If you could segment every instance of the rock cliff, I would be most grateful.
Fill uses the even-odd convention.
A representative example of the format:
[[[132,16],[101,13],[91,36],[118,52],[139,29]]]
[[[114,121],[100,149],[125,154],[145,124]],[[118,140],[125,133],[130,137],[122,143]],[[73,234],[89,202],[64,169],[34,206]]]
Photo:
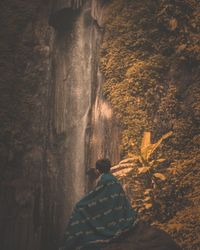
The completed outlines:
[[[199,249],[199,178],[200,173],[198,168],[200,139],[199,124],[200,120],[199,63],[199,0],[164,0],[160,1],[114,0],[94,0],[90,1],[78,0],[1,0],[0,5],[1,34],[0,45],[0,122],[0,205],[0,248],[4,250],[56,250],[74,202],[88,189],[88,181],[85,175],[87,168],[92,166],[97,158],[103,156],[111,157],[114,164],[122,158],[131,157],[138,152],[143,132],[147,129],[153,133],[153,142],[169,130],[173,130],[173,136],[158,150],[158,156],[163,155],[167,162],[158,167],[168,176],[164,183],[160,183],[155,190],[157,209],[141,210],[141,216],[168,232],[185,249]],[[144,199],[143,190],[136,189],[144,183],[138,176],[137,167],[121,179],[129,188],[133,205],[139,210],[141,206],[133,198]]]
[[[56,249],[58,245],[73,205],[88,189],[86,171],[89,166],[94,163],[96,157],[111,154],[111,159],[118,157],[118,144],[104,146],[105,138],[108,140],[112,132],[109,120],[111,116],[104,117],[99,109],[107,105],[99,96],[97,101],[97,92],[100,93],[101,76],[98,67],[99,46],[101,39],[101,31],[98,26],[100,18],[97,13],[103,5],[97,8],[98,4],[84,1],[31,1],[15,0],[13,1],[1,1],[1,36],[0,49],[1,53],[0,66],[1,73],[0,114],[1,123],[0,140],[1,175],[0,180],[0,234],[0,248],[6,250],[14,249],[19,250]],[[94,143],[94,138],[98,139],[101,135],[101,147]],[[91,18],[91,3],[95,17]]]

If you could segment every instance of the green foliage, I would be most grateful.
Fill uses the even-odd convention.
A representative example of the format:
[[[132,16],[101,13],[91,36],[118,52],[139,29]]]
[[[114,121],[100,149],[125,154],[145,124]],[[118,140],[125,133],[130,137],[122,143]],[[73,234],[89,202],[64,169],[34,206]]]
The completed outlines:
[[[145,194],[149,193],[148,194],[144,200],[144,207],[147,209],[152,208],[154,207],[155,199],[154,195],[153,195],[155,187],[156,187],[158,182],[160,181],[164,181],[168,178],[162,173],[158,172],[158,166],[166,160],[161,158],[155,159],[151,159],[156,150],[161,144],[163,141],[172,135],[172,131],[165,134],[155,143],[151,143],[151,133],[149,132],[145,132],[143,136],[142,142],[141,146],[139,159],[142,166],[138,168],[138,173],[139,177],[140,175],[145,179],[144,183],[146,183],[145,189],[144,192]]]
[[[163,228],[167,230],[170,218],[174,221],[183,221],[186,214],[188,219],[188,225],[184,224],[186,232],[177,234],[169,227],[168,231],[177,238],[185,250],[191,248],[195,236],[196,242],[193,249],[198,249],[199,235],[198,230],[194,231],[189,225],[195,225],[196,221],[200,223],[199,218],[191,219],[186,211],[188,205],[188,212],[194,204],[199,204],[199,195],[193,195],[193,189],[199,194],[200,187],[196,177],[200,174],[198,163],[199,155],[200,99],[200,90],[199,85],[200,73],[200,2],[196,0],[146,0],[142,1],[138,0],[125,1],[121,0],[113,0],[110,4],[108,15],[109,17],[106,24],[101,51],[100,66],[105,78],[103,89],[105,97],[110,101],[121,128],[121,158],[130,158],[140,154],[140,139],[145,131],[153,132],[153,140],[155,141],[168,131],[173,131],[173,136],[164,144],[160,144],[156,151],[156,158],[149,158],[148,164],[135,159],[131,166],[131,171],[127,174],[122,174],[121,180],[127,187],[134,208],[144,210],[140,212],[141,217],[155,222],[157,220],[165,224]],[[144,178],[151,169],[153,173],[151,178]],[[189,231],[190,239],[184,237]],[[152,185],[152,178],[156,182]]]
[[[166,161],[166,159],[155,157],[155,153],[158,148],[165,139],[169,138],[172,134],[172,132],[165,133],[156,143],[151,143],[151,132],[144,132],[144,133],[139,153],[138,155],[131,154],[130,158],[121,161],[115,168],[117,175],[119,178],[124,177],[128,177],[131,170],[130,169],[136,168],[135,176],[139,179],[136,181],[142,183],[142,193],[143,198],[140,204],[137,208],[139,212],[150,209],[155,209],[156,203],[155,194],[154,196],[155,191],[158,187],[163,189],[163,181],[166,181],[169,175],[166,168],[163,169],[159,167]],[[127,168],[129,171],[121,173],[120,170],[125,171],[123,170]],[[172,176],[174,174],[171,172]]]
[[[172,119],[181,111],[177,99],[180,91],[183,91],[184,86],[178,84],[180,76],[178,72],[185,71],[186,64],[193,63],[187,67],[196,67],[195,63],[199,57],[198,43],[199,19],[195,6],[200,5],[195,1],[175,1],[175,4],[170,0],[155,1],[151,0],[142,1],[137,0],[131,1],[114,0],[110,5],[109,17],[106,24],[104,37],[101,50],[100,68],[105,77],[105,83],[103,87],[103,91],[105,96],[110,102],[113,107],[122,129],[121,152],[122,157],[126,157],[130,152],[137,152],[142,134],[145,130],[154,131],[157,137],[169,129],[175,129]],[[188,142],[175,134],[174,144],[177,138],[179,146],[184,145]]]

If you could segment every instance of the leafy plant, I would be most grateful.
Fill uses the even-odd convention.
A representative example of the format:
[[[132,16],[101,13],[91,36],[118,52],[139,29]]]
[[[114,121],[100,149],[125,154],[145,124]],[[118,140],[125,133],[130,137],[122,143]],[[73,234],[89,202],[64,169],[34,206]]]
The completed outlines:
[[[165,134],[155,143],[151,143],[151,132],[144,132],[142,141],[140,149],[140,154],[138,155],[131,154],[131,157],[123,160],[116,166],[111,169],[119,177],[127,176],[128,172],[129,174],[135,166],[137,170],[136,174],[139,178],[139,179],[143,181],[143,185],[144,189],[143,194],[144,197],[142,201],[142,206],[140,206],[140,210],[147,210],[151,208],[155,205],[154,191],[157,186],[159,182],[163,182],[167,179],[166,175],[159,171],[159,165],[166,160],[162,158],[155,159],[151,159],[153,155],[158,148],[165,139],[169,138],[172,134],[172,131]],[[138,162],[141,165],[138,168]]]
[[[159,147],[163,140],[167,139],[168,137],[172,135],[172,132],[169,132],[162,136],[156,143],[152,144],[151,141],[151,132],[144,132],[141,148],[140,152],[141,152],[140,158],[139,158],[142,165],[142,167],[138,169],[139,174],[143,173],[150,172],[153,167],[156,164],[160,163],[165,161],[165,159],[162,159],[150,160],[150,158],[157,148]],[[162,176],[161,180],[163,178]],[[159,179],[159,174],[158,177]]]
[[[166,180],[166,176],[162,173],[158,172],[157,168],[159,164],[165,161],[166,160],[161,158],[157,159],[151,160],[151,156],[155,153],[156,149],[160,146],[163,141],[172,135],[171,131],[162,136],[156,143],[151,143],[151,132],[144,132],[140,152],[139,160],[142,166],[138,168],[138,175],[140,176],[144,176],[145,189],[144,193],[146,197],[145,196],[144,202],[144,206],[147,210],[153,206],[154,200],[153,194],[153,190],[157,184],[157,181],[164,181]]]

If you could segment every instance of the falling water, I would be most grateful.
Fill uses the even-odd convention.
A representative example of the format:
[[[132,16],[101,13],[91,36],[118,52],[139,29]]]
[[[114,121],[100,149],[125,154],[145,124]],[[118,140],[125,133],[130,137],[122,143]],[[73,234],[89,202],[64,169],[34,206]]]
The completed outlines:
[[[55,59],[55,79],[56,83],[55,94],[55,123],[57,133],[65,133],[66,135],[64,165],[66,169],[66,175],[67,181],[65,189],[68,194],[68,204],[74,204],[85,192],[85,133],[88,122],[88,116],[91,105],[91,59],[92,55],[91,28],[91,19],[88,17],[90,10],[87,5],[86,5],[76,20],[71,30],[57,35]]]
[[[70,91],[70,98],[71,96],[70,106],[71,112],[69,124],[72,132],[69,138],[71,137],[70,141],[73,154],[73,159],[72,157],[71,162],[74,168],[73,175],[74,184],[73,182],[73,188],[75,192],[75,202],[84,194],[85,190],[85,152],[84,148],[85,144],[85,132],[87,127],[88,119],[88,115],[90,107],[91,95],[91,57],[92,53],[91,46],[91,27],[85,25],[88,9],[84,9],[84,10],[78,19],[75,25],[74,36],[74,45],[71,52],[72,62],[72,69],[71,74],[68,75],[69,79],[69,83],[71,81],[72,85]]]
[[[118,141],[118,131],[116,128],[111,108],[108,104],[102,97],[101,90],[103,79],[98,66],[99,50],[101,39],[101,35],[95,22],[91,17],[90,0],[83,7],[79,14],[74,16],[74,20],[70,25],[71,17],[68,21],[66,30],[61,30],[56,34],[54,53],[55,101],[55,123],[56,133],[60,135],[64,134],[66,138],[64,144],[64,153],[62,166],[64,170],[64,180],[63,188],[66,195],[66,202],[69,212],[75,202],[84,195],[88,188],[86,176],[86,169],[94,164],[97,159],[101,157],[108,157],[115,160],[119,158]]]

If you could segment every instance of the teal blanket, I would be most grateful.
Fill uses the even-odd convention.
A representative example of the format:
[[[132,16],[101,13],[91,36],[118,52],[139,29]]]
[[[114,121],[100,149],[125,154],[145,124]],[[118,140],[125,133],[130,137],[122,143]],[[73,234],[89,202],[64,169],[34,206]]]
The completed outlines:
[[[132,229],[136,220],[136,212],[132,208],[129,202],[126,197],[121,185],[115,177],[111,173],[102,174],[102,175],[95,189],[90,192],[82,199],[76,204],[73,211],[68,224],[64,237],[64,246],[60,249],[64,250],[85,249],[85,250],[94,249],[99,249],[107,243],[115,239],[124,232]]]

